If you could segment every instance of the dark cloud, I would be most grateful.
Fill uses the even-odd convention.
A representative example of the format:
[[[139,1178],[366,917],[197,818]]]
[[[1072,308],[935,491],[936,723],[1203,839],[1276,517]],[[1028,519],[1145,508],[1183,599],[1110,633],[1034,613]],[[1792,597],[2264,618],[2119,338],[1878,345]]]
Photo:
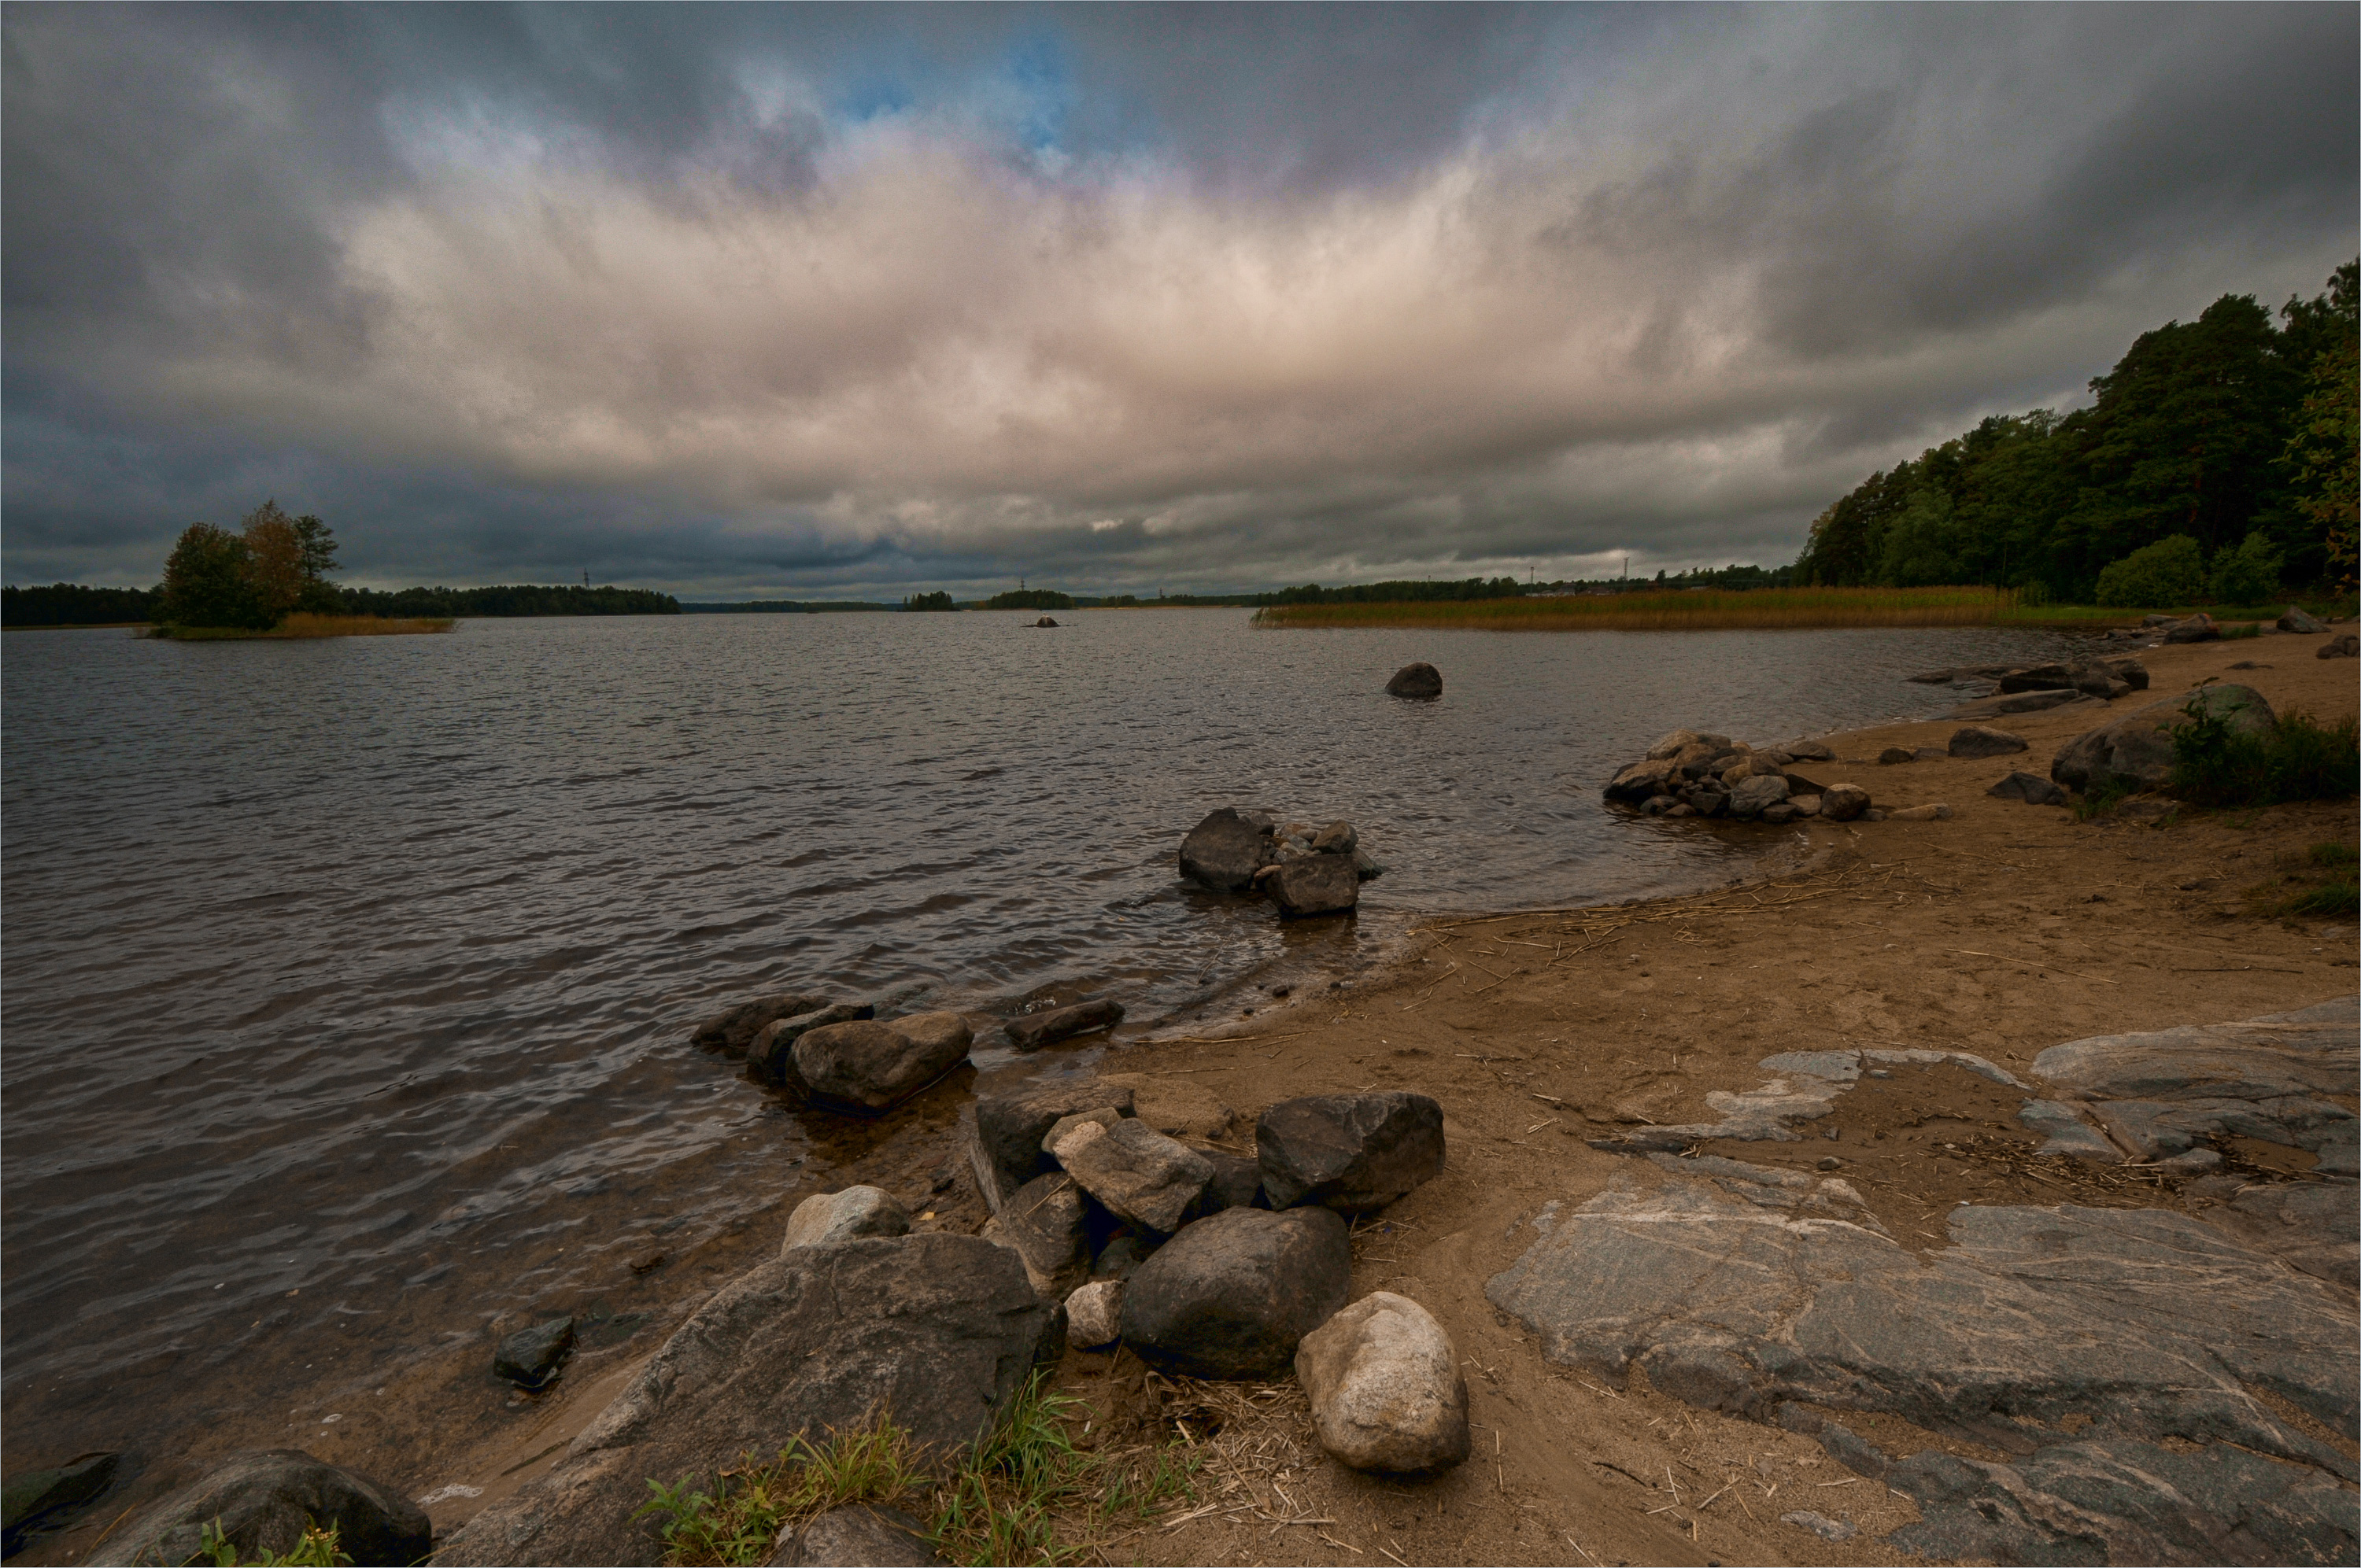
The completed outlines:
[[[2141,331],[2225,291],[2309,294],[2355,242],[2361,23],[2352,7],[585,6],[7,6],[0,9],[0,241],[6,576],[145,581],[187,521],[229,521],[269,493],[337,523],[357,575],[382,581],[609,576],[698,591],[871,591],[1066,574],[1089,587],[1193,587],[1419,573],[1788,557],[1825,501],[1867,472],[1991,412],[2071,396]]]

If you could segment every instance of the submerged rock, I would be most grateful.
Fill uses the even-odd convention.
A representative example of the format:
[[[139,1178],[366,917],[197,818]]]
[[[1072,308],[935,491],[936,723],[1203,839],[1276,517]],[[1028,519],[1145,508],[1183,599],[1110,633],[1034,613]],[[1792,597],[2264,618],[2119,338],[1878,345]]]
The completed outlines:
[[[340,1551],[356,1563],[415,1563],[434,1549],[430,1520],[411,1499],[390,1487],[294,1449],[243,1453],[225,1461],[201,1479],[162,1499],[130,1525],[108,1552],[110,1561],[180,1563],[199,1560],[201,1536],[214,1524],[245,1563],[292,1552],[311,1524],[336,1527]]]
[[[1444,1162],[1443,1116],[1439,1102],[1422,1094],[1393,1091],[1351,1095],[1310,1096],[1283,1102],[1265,1111],[1257,1124],[1257,1146],[1264,1190],[1275,1210],[1310,1203],[1356,1214],[1385,1206],[1441,1172]]]
[[[1467,1458],[1470,1447],[1466,1391],[1451,1339],[1419,1303],[1379,1290],[1348,1305],[1301,1340],[1294,1361],[1298,1377],[1311,1402],[1316,1435],[1326,1453],[1354,1469],[1392,1473],[1434,1471],[1455,1466]]]
[[[1386,687],[1387,695],[1398,697],[1419,699],[1439,698],[1442,691],[1442,679],[1434,665],[1423,663],[1413,663],[1403,667],[1391,677]]]
[[[910,1229],[907,1210],[889,1193],[873,1186],[854,1186],[835,1193],[812,1195],[800,1201],[789,1218],[781,1252],[867,1236],[890,1237],[906,1234]]]
[[[692,1042],[699,1047],[719,1052],[732,1058],[743,1057],[759,1031],[773,1021],[811,1011],[824,1004],[822,999],[797,993],[777,993],[739,1004],[701,1022],[692,1032]]]
[[[11,1555],[20,1550],[27,1534],[103,1493],[115,1477],[121,1455],[111,1451],[81,1454],[60,1466],[9,1475],[0,1495],[0,1551]]]
[[[1301,1338],[1343,1308],[1349,1289],[1350,1249],[1346,1223],[1329,1210],[1315,1208],[1278,1212],[1234,1208],[1190,1225],[1143,1262],[1124,1287],[1121,1309],[1122,1338],[1136,1354],[1164,1370],[1205,1378],[1269,1377],[1290,1368]]]
[[[1124,1019],[1125,1008],[1112,1000],[1095,999],[1045,1012],[1016,1016],[1006,1020],[1004,1026],[1014,1047],[1020,1051],[1031,1051],[1084,1034],[1113,1028]]]

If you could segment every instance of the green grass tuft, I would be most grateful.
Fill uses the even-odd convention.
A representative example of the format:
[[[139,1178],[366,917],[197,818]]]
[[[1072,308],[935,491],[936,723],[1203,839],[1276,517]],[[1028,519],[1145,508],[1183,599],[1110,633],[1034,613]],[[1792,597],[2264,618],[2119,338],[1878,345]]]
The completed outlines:
[[[2168,792],[2189,804],[2213,808],[2255,807],[2299,801],[2346,799],[2361,791],[2361,729],[2351,716],[2333,727],[2322,725],[2300,710],[2290,710],[2260,734],[2234,731],[2227,718],[2206,712],[2192,699],[2189,721],[2174,730],[2174,761]]]
[[[348,1568],[354,1560],[339,1549],[340,1526],[333,1524],[324,1529],[307,1519],[306,1528],[293,1550],[283,1556],[266,1551],[252,1559],[241,1559],[235,1544],[224,1536],[218,1518],[200,1530],[200,1551],[203,1561],[217,1568]]]

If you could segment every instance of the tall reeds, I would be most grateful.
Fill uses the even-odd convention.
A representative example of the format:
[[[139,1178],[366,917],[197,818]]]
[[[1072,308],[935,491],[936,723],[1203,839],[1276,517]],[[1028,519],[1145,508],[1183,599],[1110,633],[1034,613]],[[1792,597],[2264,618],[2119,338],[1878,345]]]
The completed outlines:
[[[1970,626],[2047,620],[2043,610],[2021,609],[2015,590],[1982,587],[1925,587],[1921,588],[1770,588],[1736,591],[1642,592],[1594,597],[1530,597],[1492,600],[1394,603],[1358,603],[1272,606],[1257,612],[1255,625],[1271,628],[1418,627],[1502,630],[1664,630],[1874,627]]]

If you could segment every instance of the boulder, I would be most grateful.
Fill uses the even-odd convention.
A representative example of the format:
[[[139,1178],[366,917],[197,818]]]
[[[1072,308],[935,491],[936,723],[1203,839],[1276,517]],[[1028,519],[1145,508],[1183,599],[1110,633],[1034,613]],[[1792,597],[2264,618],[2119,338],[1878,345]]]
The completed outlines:
[[[1467,1395],[1452,1341],[1429,1312],[1406,1298],[1379,1290],[1345,1307],[1301,1340],[1295,1357],[1296,1375],[1311,1403],[1316,1435],[1326,1453],[1353,1469],[1387,1473],[1433,1472],[1459,1464],[1470,1453]]]
[[[1653,796],[1642,803],[1639,808],[1642,815],[1652,816],[1663,816],[1679,803],[1676,796],[1666,795]]]
[[[1789,796],[1790,789],[1785,778],[1775,773],[1747,777],[1736,784],[1730,794],[1727,811],[1731,817],[1744,821],[1762,816],[1767,808],[1783,804]]]
[[[1969,726],[1958,729],[1949,740],[1947,750],[1949,756],[1956,758],[1979,759],[2023,751],[2028,749],[2028,744],[2022,737],[2007,731],[1983,727]]]
[[[2150,704],[2067,741],[2053,760],[2050,775],[2059,784],[2080,792],[2116,785],[2136,790],[2157,789],[2169,780],[2173,760],[2172,729],[2188,721],[2186,709],[2192,701],[2203,711],[2225,718],[2235,731],[2252,734],[2269,729],[2276,720],[2267,702],[2251,686],[2218,683],[2185,696]]]
[[[863,1237],[895,1237],[908,1234],[910,1223],[906,1209],[889,1193],[873,1186],[854,1186],[834,1193],[816,1194],[801,1201],[789,1218],[781,1249],[782,1255],[790,1250]]]
[[[1284,918],[1300,918],[1351,913],[1356,906],[1361,878],[1352,860],[1340,855],[1314,854],[1283,863],[1261,883]]]
[[[1710,817],[1721,815],[1727,806],[1729,798],[1728,793],[1719,788],[1703,785],[1691,785],[1681,792],[1681,801],[1697,816]]]
[[[782,1534],[774,1553],[767,1560],[771,1568],[939,1568],[944,1562],[935,1552],[918,1519],[901,1510],[870,1504],[836,1507]]]
[[[1233,808],[1225,807],[1210,812],[1184,839],[1179,852],[1180,875],[1216,892],[1237,892],[1251,889],[1256,872],[1272,860],[1268,822],[1252,822]]]
[[[1055,629],[1060,627],[1060,623],[1051,617],[1044,614],[1032,624],[1036,629]]]
[[[1994,718],[2037,711],[2089,701],[2087,695],[2075,690],[2061,688],[2032,691],[2005,696],[1997,696],[1964,705],[1948,716],[1956,718]]]
[[[1148,1237],[1134,1232],[1126,1231],[1109,1239],[1093,1264],[1093,1281],[1126,1280],[1156,1248]]]
[[[1068,1343],[1076,1349],[1091,1350],[1111,1344],[1121,1335],[1120,1311],[1124,1285],[1120,1279],[1093,1280],[1071,1292],[1066,1299]]]
[[[1310,847],[1317,853],[1351,856],[1358,847],[1357,831],[1351,823],[1340,821],[1327,825],[1312,837]]]
[[[290,1554],[312,1524],[337,1528],[339,1550],[354,1563],[405,1564],[420,1562],[434,1549],[432,1527],[423,1510],[393,1488],[293,1449],[239,1453],[148,1509],[108,1551],[109,1562],[182,1563],[199,1560],[201,1536],[214,1522],[243,1562],[261,1561],[265,1553]]]
[[[954,1029],[939,1023],[955,1014],[925,1014],[913,1021],[922,1025],[918,1034],[905,1033],[900,1026],[868,1021],[840,1022],[805,1032],[788,1053],[800,1086],[815,1104],[861,1117],[880,1115],[928,1087],[967,1058],[970,1040],[963,1023]]]
[[[2063,806],[2069,802],[2065,792],[2050,780],[2020,771],[2015,771],[1985,793],[1992,796],[2046,806]]]
[[[1783,800],[1766,807],[1761,814],[1760,820],[1770,825],[1784,825],[1797,819],[1802,815],[1793,804]]]
[[[2327,629],[2325,624],[2298,607],[2290,606],[2277,619],[2276,625],[2280,631],[2300,634],[2315,634],[2324,632]]]
[[[1111,1106],[1104,1106],[1060,1117],[1043,1136],[1041,1146],[1044,1154],[1052,1154],[1056,1144],[1075,1126],[1086,1122],[1093,1122],[1109,1130],[1121,1119],[1121,1113]]]
[[[1660,759],[1629,764],[1618,771],[1606,786],[1603,793],[1608,800],[1635,805],[1677,785],[1682,776],[1681,769],[1674,759]]]
[[[2094,662],[2134,690],[2147,690],[2150,679],[2147,670],[2137,658],[2127,655],[2098,658]]]
[[[2014,669],[1999,677],[1998,689],[2003,695],[2046,689],[2077,689],[2079,676],[2083,667],[2081,663],[2053,663]]]
[[[575,1319],[565,1315],[511,1333],[499,1342],[492,1368],[496,1375],[529,1390],[539,1389],[553,1381],[576,1343]]]
[[[1269,1207],[1261,1187],[1261,1173],[1258,1160],[1217,1150],[1197,1150],[1212,1168],[1213,1175],[1201,1196],[1198,1211],[1200,1217],[1232,1208]]]
[[[1914,762],[1918,760],[1915,749],[1903,747],[1887,747],[1880,752],[1877,761],[1880,764],[1892,765]]]
[[[1830,762],[1836,759],[1833,751],[1825,742],[1806,739],[1798,739],[1782,742],[1779,749],[1787,752],[1792,760],[1800,761]]]
[[[1841,822],[1855,819],[1870,807],[1871,797],[1869,792],[1847,782],[1828,785],[1821,795],[1818,816],[1828,820]]]
[[[1110,1129],[1091,1122],[1077,1124],[1051,1152],[1080,1186],[1116,1217],[1149,1231],[1168,1234],[1179,1230],[1212,1179],[1213,1169],[1202,1155],[1130,1118]]]
[[[961,1111],[961,1138],[973,1174],[989,1208],[997,1213],[1006,1197],[1035,1177],[1054,1168],[1054,1163],[1041,1146],[1047,1133],[1061,1117],[1107,1105],[1122,1115],[1131,1112],[1135,1100],[1132,1085],[1082,1078],[1040,1085],[1022,1094],[982,1098]]]
[[[442,1547],[441,1560],[475,1564],[655,1563],[667,1551],[652,1520],[633,1516],[647,1499],[649,1477],[706,1476],[746,1453],[775,1454],[794,1437],[847,1429],[884,1410],[924,1448],[947,1449],[972,1442],[1039,1364],[1057,1356],[1064,1341],[1061,1307],[1038,1299],[1016,1254],[979,1237],[934,1233],[800,1247],[741,1275],[703,1303],[573,1442],[555,1470],[481,1511]],[[412,1563],[428,1549],[423,1535],[417,1549],[358,1561]]]
[[[19,1473],[9,1477],[0,1494],[0,1552],[12,1556],[20,1550],[31,1531],[99,1496],[110,1485],[117,1470],[120,1455],[111,1451],[81,1454],[59,1467]]]
[[[1785,805],[1791,808],[1796,817],[1806,817],[1817,816],[1820,812],[1822,796],[1819,788],[1816,787],[1810,794],[1791,794]],[[1790,779],[1791,790],[1794,786],[1794,781]]]
[[[1032,1051],[1082,1035],[1109,1029],[1121,1022],[1126,1013],[1122,1005],[1109,999],[1095,999],[1045,1012],[1021,1015],[1006,1020],[1004,1026],[1014,1047],[1022,1052]]]
[[[1384,874],[1385,867],[1365,850],[1356,848],[1353,853],[1352,858],[1356,872],[1362,881],[1374,880]]]
[[[1234,1208],[1190,1225],[1143,1262],[1123,1288],[1120,1318],[1123,1340],[1142,1360],[1169,1372],[1205,1378],[1273,1377],[1290,1368],[1302,1337],[1327,1321],[1347,1300],[1351,1249],[1345,1222],[1330,1210],[1313,1208],[1278,1212]]]
[[[1070,1175],[1060,1173],[1038,1177],[1016,1190],[986,1224],[983,1235],[1018,1253],[1036,1293],[1049,1300],[1060,1300],[1089,1277],[1091,1262],[1087,1234],[1087,1211],[1081,1190]]]
[[[838,1023],[872,1020],[874,1016],[873,1004],[837,1003],[768,1022],[757,1032],[744,1052],[750,1073],[759,1080],[776,1084],[789,1084],[794,1081],[793,1046],[808,1030]]]
[[[2169,645],[2204,641],[2218,640],[2221,634],[2218,624],[2209,616],[2202,613],[2171,625],[2163,632],[2163,641]]]
[[[1404,1091],[1357,1094],[1311,1096],[1282,1102],[1263,1112],[1257,1124],[1257,1146],[1264,1190],[1274,1210],[1309,1203],[1356,1214],[1385,1206],[1441,1172],[1444,1163],[1444,1117],[1437,1101]]]
[[[1432,699],[1441,696],[1442,680],[1438,671],[1431,663],[1414,663],[1403,667],[1391,677],[1386,687],[1387,695],[1398,697],[1419,699]]]
[[[2361,635],[2348,632],[2333,638],[2316,649],[2316,658],[2323,659],[2361,656]]]
[[[1645,753],[1647,759],[1653,761],[1672,758],[1690,746],[1703,744],[1717,751],[1728,748],[1730,743],[1729,737],[1706,733],[1682,729],[1671,732],[1659,740]]]
[[[695,1027],[691,1041],[701,1048],[717,1051],[730,1058],[743,1058],[759,1030],[774,1020],[811,1011],[824,1004],[820,998],[796,993],[777,993],[744,1003],[708,1018]]]

